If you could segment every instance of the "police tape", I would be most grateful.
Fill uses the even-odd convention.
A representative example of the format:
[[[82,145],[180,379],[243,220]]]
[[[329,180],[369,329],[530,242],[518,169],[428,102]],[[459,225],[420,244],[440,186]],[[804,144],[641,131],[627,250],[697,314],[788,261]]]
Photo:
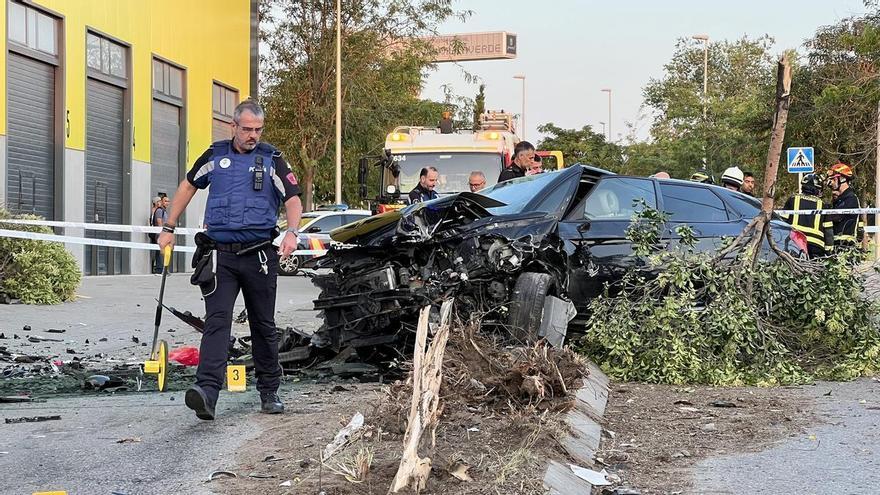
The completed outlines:
[[[824,209],[802,210],[774,210],[775,213],[782,215],[791,215],[795,214],[800,215],[808,215],[821,214],[825,215],[830,214],[844,214],[848,215],[853,214],[880,214],[880,208],[857,208],[853,209]]]
[[[9,219],[7,220],[0,220],[0,223],[54,227],[88,229],[86,230],[106,231],[136,233],[161,233],[162,227],[141,226],[118,224],[109,224],[61,221],[39,220]],[[194,235],[205,230],[197,228],[176,228],[174,233],[182,235]]]
[[[89,238],[41,233],[14,230],[0,229],[0,237],[16,238],[20,239],[35,240],[73,244],[145,250],[159,250],[159,246],[155,244],[116,240]],[[318,250],[310,249],[308,250],[297,250],[290,254],[296,256],[313,256],[317,257],[327,254],[327,250]],[[195,246],[187,246],[175,245],[174,251],[190,253],[195,252]]]
[[[147,250],[159,250],[159,246],[155,244],[125,241],[67,236],[12,230],[0,229],[0,237],[4,237],[55,242],[74,244],[125,248]],[[174,250],[178,252],[194,252],[196,247],[190,246],[175,246]]]

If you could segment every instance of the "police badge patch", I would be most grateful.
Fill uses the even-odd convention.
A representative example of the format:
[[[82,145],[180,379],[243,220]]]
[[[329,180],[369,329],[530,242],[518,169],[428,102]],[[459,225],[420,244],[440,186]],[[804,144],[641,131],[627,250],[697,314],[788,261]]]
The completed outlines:
[[[298,185],[298,182],[295,176],[292,172],[291,172],[287,174],[286,178],[290,184],[294,185]]]
[[[228,158],[222,158],[219,163],[220,167],[224,169],[228,168],[231,164],[231,160]]]

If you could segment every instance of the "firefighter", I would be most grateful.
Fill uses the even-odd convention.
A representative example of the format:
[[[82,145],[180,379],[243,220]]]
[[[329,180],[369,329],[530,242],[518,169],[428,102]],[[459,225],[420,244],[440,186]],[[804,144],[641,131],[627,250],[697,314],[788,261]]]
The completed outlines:
[[[829,253],[833,246],[833,224],[820,214],[793,214],[783,216],[794,228],[804,234],[808,243],[808,253],[810,258],[815,258],[823,256]],[[816,174],[806,174],[801,181],[801,192],[794,195],[787,200],[784,207],[785,210],[823,210],[823,202],[821,198],[821,181]]]
[[[851,185],[854,176],[851,166],[842,163],[838,163],[831,167],[828,173],[828,184],[832,188],[833,204],[832,209],[855,209],[860,208],[860,203]],[[834,240],[834,248],[854,248],[858,246],[863,232],[863,225],[858,214],[833,214],[827,216],[827,220],[833,222]]]
[[[721,181],[723,187],[735,191],[740,192],[744,181],[744,175],[742,171],[739,167],[734,166],[726,169],[722,174]]]

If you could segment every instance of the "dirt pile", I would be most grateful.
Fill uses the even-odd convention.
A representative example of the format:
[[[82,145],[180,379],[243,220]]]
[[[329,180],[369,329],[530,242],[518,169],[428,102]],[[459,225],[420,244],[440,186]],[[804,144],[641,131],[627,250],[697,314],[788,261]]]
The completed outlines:
[[[571,408],[573,395],[588,372],[581,357],[567,349],[559,350],[540,343],[531,347],[507,346],[500,338],[479,333],[475,328],[459,326],[452,330],[443,362],[439,425],[433,435],[434,448],[421,454],[431,458],[431,470],[424,493],[449,494],[543,493],[542,480],[548,457],[564,457],[556,439],[565,433],[561,415]],[[357,423],[356,410],[350,410],[346,419],[314,426],[310,435],[299,432],[292,436],[282,425],[265,434],[276,436],[286,431],[288,450],[251,452],[244,461],[243,470],[259,465],[259,457],[270,454],[299,460],[273,480],[243,479],[231,480],[213,488],[229,494],[242,489],[255,493],[278,493],[279,480],[290,480],[290,493],[358,494],[387,492],[399,467],[412,396],[412,377],[384,386],[375,399],[361,404],[365,418],[363,426],[351,431],[344,448],[322,461],[315,449],[339,438],[339,432]],[[310,457],[294,446],[313,444]],[[404,364],[412,371],[412,362]]]

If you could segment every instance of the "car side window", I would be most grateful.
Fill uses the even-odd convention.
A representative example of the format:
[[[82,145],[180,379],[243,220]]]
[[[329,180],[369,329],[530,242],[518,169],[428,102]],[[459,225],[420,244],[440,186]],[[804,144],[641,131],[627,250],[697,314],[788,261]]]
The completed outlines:
[[[535,207],[535,211],[539,211],[549,213],[554,213],[558,212],[569,205],[574,189],[571,183],[565,182],[557,187]]]
[[[670,221],[675,222],[724,222],[729,220],[727,210],[721,199],[713,192],[707,188],[703,187],[679,185],[660,182],[660,188],[663,199],[663,210],[670,215]]]
[[[328,232],[342,225],[342,215],[330,215],[319,219],[307,227],[307,231],[318,232]]]
[[[350,214],[348,215],[343,215],[343,220],[342,224],[344,225],[358,221],[368,217],[367,215],[356,215]]]
[[[652,180],[624,177],[605,177],[591,191],[584,204],[584,218],[590,220],[629,220],[636,210],[636,203],[642,199],[648,207],[656,208],[656,196]]]

